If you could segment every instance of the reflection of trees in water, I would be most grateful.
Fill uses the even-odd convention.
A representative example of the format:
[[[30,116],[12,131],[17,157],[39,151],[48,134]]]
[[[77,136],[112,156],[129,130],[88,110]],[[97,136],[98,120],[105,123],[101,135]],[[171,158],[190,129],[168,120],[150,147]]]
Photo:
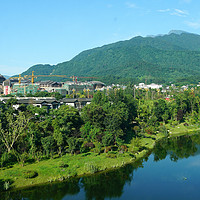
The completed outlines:
[[[95,199],[98,200],[104,200],[105,198],[109,198],[120,197],[123,193],[123,188],[126,183],[131,183],[131,182],[133,178],[133,173],[135,169],[142,166],[142,161],[143,160],[139,161],[134,165],[128,165],[118,170],[112,171],[108,173],[104,173],[98,174],[94,176],[88,177],[84,177],[81,181],[82,184],[85,190],[86,195],[86,199],[89,200]]]
[[[79,193],[82,187],[85,191],[85,197],[81,197],[84,199],[92,200],[90,199],[102,200],[106,198],[110,198],[119,197],[123,194],[123,188],[126,183],[131,183],[133,176],[134,171],[139,167],[143,167],[143,160],[140,160],[132,165],[128,165],[120,169],[111,171],[112,172],[101,173],[91,176],[84,177],[81,179],[74,179],[67,182],[53,184],[41,186],[34,187],[27,189],[15,191],[7,192],[2,194],[0,199],[11,200],[20,200],[24,199],[29,200],[40,200],[38,199],[47,200],[62,200],[65,196],[70,195],[75,195]],[[65,198],[68,199],[68,197]]]
[[[85,197],[82,196],[83,199],[92,200],[92,199],[99,200],[103,200],[106,198],[119,198],[123,193],[124,184],[131,183],[133,178],[133,174],[135,170],[139,167],[143,167],[143,160],[148,161],[148,155],[147,157],[131,165],[126,166],[117,170],[105,173],[101,173],[91,176],[84,177],[81,179],[73,179],[67,182],[60,183],[47,185],[43,186],[35,187],[28,189],[21,190],[8,192],[0,194],[1,198],[6,200],[15,199],[20,200],[24,199],[31,200],[36,200],[40,199],[45,200],[61,200],[65,197],[69,195],[75,195],[79,193],[82,187],[85,191]],[[158,143],[157,143],[153,152],[155,161],[165,159],[168,154],[173,162],[179,160],[177,159],[187,158],[192,155],[200,154],[200,147],[196,145],[200,145],[200,135],[195,135],[190,137],[188,136],[183,136],[174,138],[164,139]],[[84,193],[80,194],[84,196]],[[72,196],[75,198],[77,196]]]
[[[139,161],[134,164],[126,166],[117,170],[105,173],[101,173],[91,176],[84,177],[81,179],[74,179],[70,181],[62,183],[53,184],[21,190],[13,192],[9,192],[1,194],[1,199],[20,199],[36,200],[40,199],[45,200],[62,200],[65,196],[70,195],[75,195],[79,193],[82,187],[85,191],[85,199],[90,200],[94,199],[99,200],[103,200],[106,198],[119,198],[123,193],[124,184],[131,183],[133,178],[133,174],[135,170],[139,167],[143,167],[143,160],[148,161],[148,155],[147,157]],[[168,154],[173,162],[179,160],[177,159],[187,158],[192,155],[200,154],[200,148],[196,145],[200,145],[200,135],[195,135],[190,137],[188,136],[184,136],[166,139],[164,139],[158,143],[157,143],[153,152],[155,161],[165,159]]]
[[[74,195],[79,193],[80,191],[79,183],[79,179],[74,179],[67,182],[53,184],[41,186],[33,187],[32,188],[15,191],[3,193],[1,194],[1,198],[7,200],[20,200],[24,199],[29,200],[40,200],[38,199],[47,200],[61,200],[67,195]]]
[[[182,136],[173,138],[165,139],[164,139],[158,143],[156,145],[153,152],[154,154],[154,161],[165,159],[167,155],[170,155],[170,159],[173,161],[177,161],[178,159],[187,158],[190,156],[195,155],[195,152],[196,154],[198,149],[197,147],[200,143],[200,135],[195,135],[191,136]]]

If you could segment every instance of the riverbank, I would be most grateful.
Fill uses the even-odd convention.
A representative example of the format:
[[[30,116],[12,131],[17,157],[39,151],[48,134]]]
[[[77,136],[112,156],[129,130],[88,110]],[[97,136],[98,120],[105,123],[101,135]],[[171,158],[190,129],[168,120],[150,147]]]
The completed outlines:
[[[132,151],[131,144],[127,145],[129,150],[126,152],[117,152],[113,151],[106,153],[102,153],[100,154],[92,152],[76,155],[67,154],[60,157],[56,157],[52,159],[43,160],[39,162],[32,163],[26,164],[22,167],[20,164],[16,164],[9,168],[1,169],[0,174],[0,182],[2,186],[2,189],[16,189],[25,187],[29,187],[41,184],[45,184],[53,182],[66,180],[73,177],[77,176],[81,176],[89,174],[93,174],[99,172],[119,168],[127,164],[132,163],[144,157],[149,151],[153,149],[154,145],[166,135],[159,133],[156,135],[148,135],[140,140],[140,148],[136,151]],[[194,134],[194,132],[200,130],[199,128],[195,127],[196,128],[186,127],[182,124],[180,124],[176,127],[169,127],[168,133],[169,133],[168,137],[172,137],[189,134],[190,135]]]
[[[92,152],[76,155],[67,154],[53,159],[43,160],[42,161],[30,164],[26,164],[22,167],[20,164],[16,164],[9,168],[5,168],[0,171],[0,179],[3,184],[8,183],[7,189],[11,188],[14,189],[25,187],[35,186],[36,185],[49,183],[58,181],[62,181],[76,176],[81,176],[89,174],[93,174],[99,172],[119,168],[129,163],[132,163],[145,156],[154,145],[156,140],[151,138],[143,138],[141,141],[141,147],[139,151],[133,153],[128,151],[121,153],[113,151],[106,153],[97,154]]]

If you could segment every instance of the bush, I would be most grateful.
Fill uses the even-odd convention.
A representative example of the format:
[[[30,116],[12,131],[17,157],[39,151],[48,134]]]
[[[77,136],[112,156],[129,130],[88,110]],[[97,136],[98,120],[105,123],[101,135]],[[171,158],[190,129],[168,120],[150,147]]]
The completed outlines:
[[[113,152],[108,152],[108,154],[106,154],[106,157],[109,158],[117,158],[117,155]]]
[[[0,160],[1,167],[4,167],[9,166],[13,164],[17,161],[16,157],[13,151],[9,152],[11,153],[4,152],[1,157]]]
[[[8,181],[7,180],[4,184],[4,190],[8,190],[10,187],[10,182]]]
[[[169,134],[167,129],[163,124],[161,127],[160,125],[159,132],[160,132],[165,135],[163,136],[166,136],[166,138]]]
[[[85,163],[85,170],[90,173],[95,173],[99,171],[99,167],[92,162],[87,162],[89,163]]]
[[[34,178],[38,176],[38,173],[34,171],[24,171],[23,173],[23,177],[27,179],[29,179]]]
[[[62,161],[60,162],[59,163],[59,167],[62,168],[66,168],[70,166]]]

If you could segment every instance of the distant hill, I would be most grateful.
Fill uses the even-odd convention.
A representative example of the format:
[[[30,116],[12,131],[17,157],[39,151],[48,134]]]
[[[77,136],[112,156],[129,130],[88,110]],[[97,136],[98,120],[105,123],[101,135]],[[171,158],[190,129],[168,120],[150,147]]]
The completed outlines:
[[[11,78],[9,77],[11,76],[6,75],[2,75],[7,79]]]
[[[147,82],[164,83],[174,82],[179,83],[197,83],[200,79],[200,35],[174,30],[165,35],[152,37],[135,37],[129,40],[123,41],[84,51],[77,55],[72,60],[54,65],[34,65],[21,75],[31,74],[31,71],[35,71],[35,74],[63,74],[69,76],[75,75],[78,76],[92,76],[99,77],[98,79],[107,83],[126,83],[130,82],[135,83],[147,80]]]

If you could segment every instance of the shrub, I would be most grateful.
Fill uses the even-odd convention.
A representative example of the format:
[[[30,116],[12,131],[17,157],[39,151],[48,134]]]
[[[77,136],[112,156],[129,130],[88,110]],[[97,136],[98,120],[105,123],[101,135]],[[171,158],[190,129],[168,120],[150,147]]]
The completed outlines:
[[[163,124],[159,129],[159,131],[163,134],[165,135],[163,136],[168,136],[169,134],[167,129]]]
[[[117,158],[117,155],[113,152],[107,152],[109,153],[105,156],[108,158]]]
[[[95,173],[99,171],[99,167],[92,162],[85,163],[85,167],[84,165],[86,171],[90,173]]]
[[[70,166],[62,161],[59,162],[59,167],[62,168],[66,168]]]
[[[4,190],[8,190],[10,187],[10,182],[8,181],[7,180],[4,184]]]
[[[23,173],[23,177],[27,179],[29,179],[34,178],[38,176],[38,173],[34,171],[29,171],[31,170],[27,171],[24,171]]]
[[[111,146],[108,146],[104,148],[104,153],[108,153],[109,151],[113,151],[112,150]]]
[[[128,151],[128,149],[126,145],[121,145],[119,148],[120,151],[123,152],[123,153]]]

